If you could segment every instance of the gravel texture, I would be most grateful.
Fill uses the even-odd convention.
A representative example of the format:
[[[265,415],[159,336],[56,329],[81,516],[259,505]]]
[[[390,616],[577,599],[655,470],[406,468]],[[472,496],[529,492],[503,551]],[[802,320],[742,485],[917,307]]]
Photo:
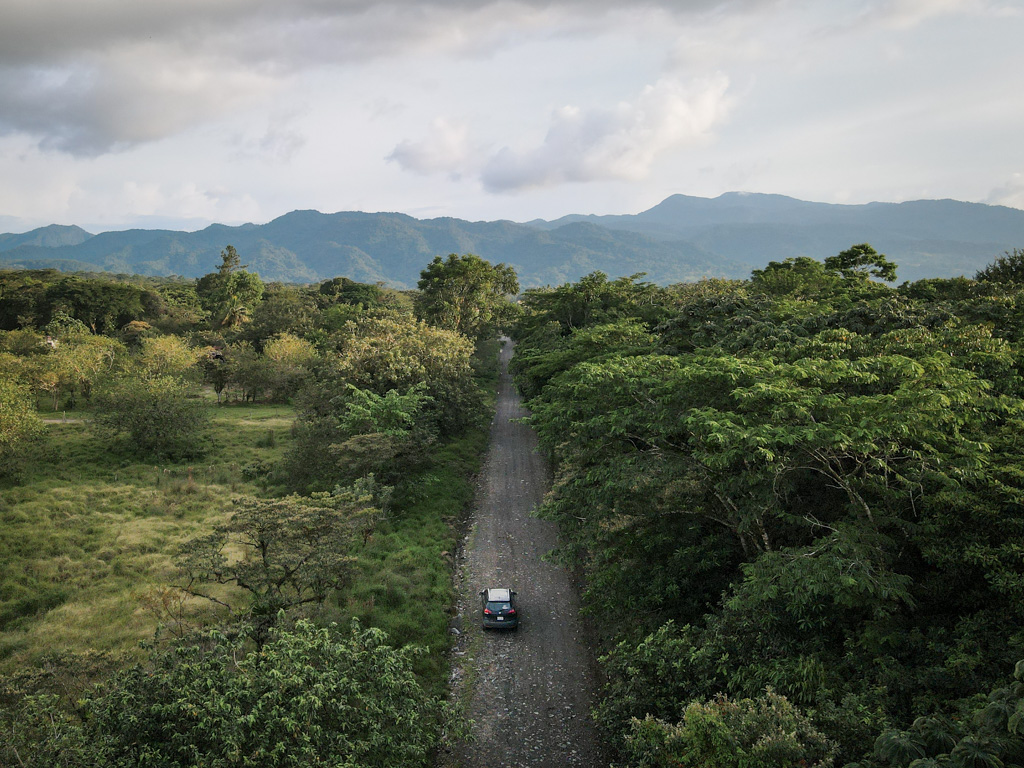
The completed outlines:
[[[599,768],[606,765],[589,713],[594,689],[593,660],[579,616],[579,598],[571,573],[541,558],[557,545],[555,525],[531,516],[549,487],[550,472],[531,427],[514,421],[527,414],[506,370],[513,343],[506,342],[501,353],[502,371],[496,415],[492,424],[490,447],[479,483],[477,499],[460,556],[458,617],[451,623],[455,641],[452,688],[467,705],[473,725],[473,738],[442,757],[442,764],[461,768],[539,766]],[[520,625],[514,632],[481,629],[479,591],[485,587],[509,587],[517,591]]]

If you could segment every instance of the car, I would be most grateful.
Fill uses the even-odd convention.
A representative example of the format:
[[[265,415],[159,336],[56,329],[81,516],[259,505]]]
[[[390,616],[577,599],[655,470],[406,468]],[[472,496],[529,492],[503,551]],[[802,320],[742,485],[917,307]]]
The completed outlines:
[[[489,628],[514,630],[518,627],[519,616],[516,603],[516,592],[508,588],[488,588],[480,591],[482,606],[482,625],[485,630]]]

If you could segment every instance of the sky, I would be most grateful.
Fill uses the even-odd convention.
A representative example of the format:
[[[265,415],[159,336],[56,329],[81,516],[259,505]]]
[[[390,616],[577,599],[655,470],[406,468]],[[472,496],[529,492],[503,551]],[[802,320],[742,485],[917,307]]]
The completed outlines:
[[[525,221],[577,213],[638,213],[677,193],[711,198],[730,191],[773,193],[832,204],[946,198],[1024,208],[1024,1],[1006,0],[383,0],[0,0],[0,232],[21,232],[49,224],[76,224],[92,232],[138,227],[195,230],[213,224],[263,223],[295,209],[397,211],[421,218]]]

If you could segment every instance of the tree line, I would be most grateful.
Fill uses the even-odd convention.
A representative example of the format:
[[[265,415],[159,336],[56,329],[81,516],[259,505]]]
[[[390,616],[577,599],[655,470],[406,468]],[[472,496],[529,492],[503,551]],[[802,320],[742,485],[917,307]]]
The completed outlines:
[[[486,418],[473,366],[474,347],[512,317],[518,285],[513,271],[471,255],[439,257],[424,269],[419,291],[401,292],[340,277],[311,286],[265,285],[228,245],[217,269],[196,281],[132,279],[40,272],[0,272],[0,482],[16,484],[34,445],[47,440],[39,409],[74,409],[125,460],[190,461],[210,452],[208,427],[212,409],[235,402],[290,401],[297,409],[290,451],[275,465],[246,468],[260,477],[265,494],[236,496],[230,516],[184,543],[176,554],[178,606],[185,599],[205,601],[219,618],[192,632],[180,623],[153,641],[143,661],[123,666],[63,658],[0,680],[0,762],[24,766],[298,766],[302,765],[419,766],[428,763],[445,727],[460,728],[444,696],[422,684],[412,669],[420,648],[393,648],[379,630],[355,626],[347,631],[325,622],[321,608],[350,584],[356,553],[388,515],[393,491],[441,443]]]
[[[560,524],[559,560],[586,572],[585,606],[603,632],[603,690],[595,714],[607,738],[628,766],[1000,766],[1024,760],[1024,582],[1021,432],[1024,427],[1024,251],[1009,252],[973,278],[925,280],[894,287],[897,267],[864,243],[822,262],[802,257],[771,263],[744,281],[710,280],[661,288],[634,277],[611,280],[599,272],[558,288],[525,291],[512,366],[542,443],[555,463],[554,485],[540,513]]]

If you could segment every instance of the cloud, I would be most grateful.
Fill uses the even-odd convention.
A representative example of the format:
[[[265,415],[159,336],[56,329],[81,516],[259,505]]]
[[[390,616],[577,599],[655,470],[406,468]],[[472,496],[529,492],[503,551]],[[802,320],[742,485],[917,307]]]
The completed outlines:
[[[386,159],[395,162],[405,170],[426,175],[445,171],[457,179],[471,163],[478,152],[470,145],[468,129],[465,124],[455,124],[440,118],[434,121],[426,138],[420,141],[402,141]]]
[[[168,136],[204,120],[219,117],[256,100],[265,99],[278,88],[278,82],[257,72],[221,66],[214,60],[186,57],[179,52],[150,45],[124,47],[100,59],[50,67],[0,68],[0,132],[20,132],[37,137],[42,147],[80,156],[93,156]]]
[[[313,69],[354,65],[384,57],[430,52],[483,56],[533,38],[567,33],[598,35],[608,28],[610,18],[638,18],[652,8],[672,15],[702,13],[721,5],[723,0],[696,0],[686,3],[658,0],[634,3],[626,12],[614,0],[389,0],[371,3],[364,0],[178,0],[156,3],[115,0],[4,0],[3,23],[0,27],[0,134],[21,133],[36,139],[43,148],[93,157],[169,136],[190,127],[214,121],[246,104],[266,103],[298,74]],[[778,0],[744,0],[738,5],[774,4]]]
[[[987,198],[984,202],[995,205],[1002,205],[1015,208],[1024,209],[1024,173],[1014,173],[1006,183],[992,190]]]
[[[609,180],[637,180],[647,176],[656,158],[665,151],[692,145],[709,137],[712,130],[726,118],[730,104],[727,77],[718,77],[686,85],[675,78],[666,78],[644,89],[635,101],[610,108],[583,109],[569,105],[556,112],[543,143],[531,149],[517,150],[506,147],[494,154],[481,170],[481,181],[488,191],[510,191],[574,182]]]

